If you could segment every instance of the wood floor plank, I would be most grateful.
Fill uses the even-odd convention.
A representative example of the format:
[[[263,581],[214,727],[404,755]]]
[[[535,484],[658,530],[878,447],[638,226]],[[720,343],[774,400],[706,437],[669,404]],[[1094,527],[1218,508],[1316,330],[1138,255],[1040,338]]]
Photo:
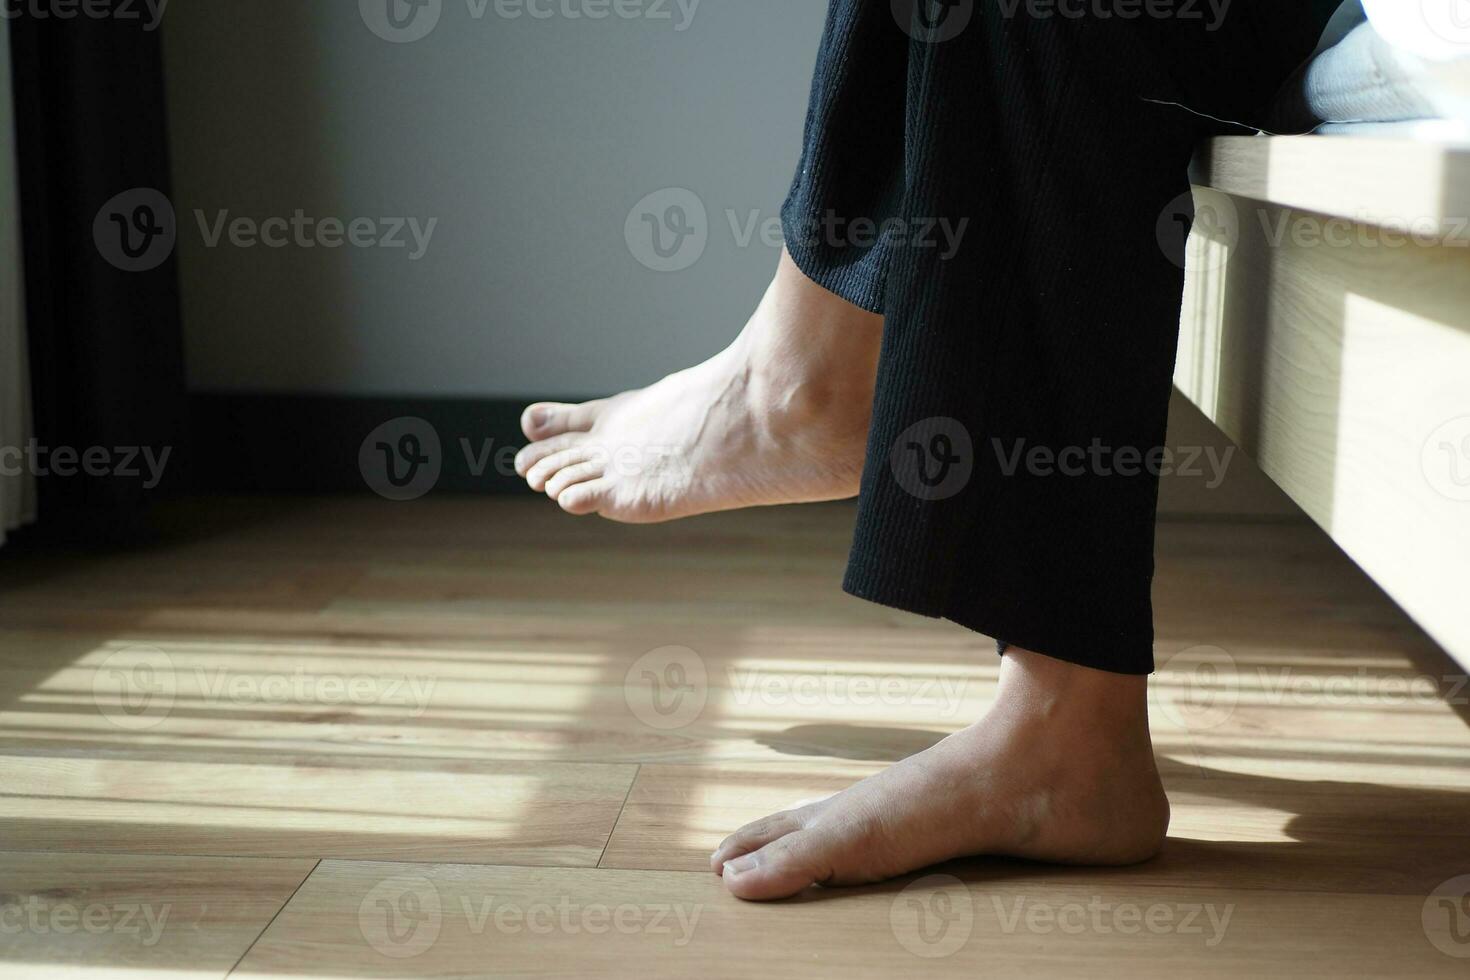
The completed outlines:
[[[0,977],[21,980],[163,976],[174,978],[220,978],[227,974],[316,865],[315,860],[297,860],[0,852]]]
[[[64,850],[82,847],[97,851],[286,857],[351,857],[545,865],[590,866],[597,862],[636,770],[634,766],[452,762],[437,764],[303,758],[276,764],[0,755],[0,838],[11,849]]]
[[[838,588],[853,514],[848,505],[730,514],[653,529],[571,521],[541,500],[424,500],[406,508],[367,500],[187,503],[158,547],[93,556],[7,553],[0,576],[0,847],[31,852],[41,868],[83,850],[152,863],[173,854],[327,860],[243,964],[271,977],[597,972],[654,976],[722,973],[1211,974],[1446,974],[1457,965],[1452,902],[1433,890],[1470,870],[1470,745],[1464,676],[1313,526],[1165,523],[1159,527],[1158,662],[1149,712],[1174,811],[1172,837],[1161,859],[1132,869],[1087,871],[978,860],[944,869],[967,882],[974,934],[962,949],[932,961],[900,943],[893,916],[915,935],[915,898],[934,913],[934,937],[961,892],[900,895],[903,884],[767,907],[735,904],[703,870],[712,846],[742,823],[801,800],[834,792],[966,724],[994,701],[999,663],[986,637],[842,596]],[[516,906],[701,907],[698,935],[681,947],[663,933],[504,932],[464,912],[462,897]],[[1016,902],[1064,916],[1094,900],[1114,908],[1235,906],[1228,936],[1212,947],[1198,934],[1038,931],[1011,916]],[[377,882],[403,876],[431,880],[443,899],[441,942],[409,960],[381,953],[364,940],[362,904]],[[366,914],[397,908],[410,937],[418,912],[379,891]],[[126,968],[128,950],[102,947],[93,964]]]
[[[475,867],[323,862],[249,953],[235,975],[262,979],[292,975],[369,977],[584,976],[807,978],[818,974],[857,977],[1158,976],[1463,976],[1464,963],[1433,945],[1446,940],[1422,896],[1250,891],[1187,883],[1168,884],[1055,869],[1030,877],[1025,869],[939,869],[929,875],[859,890],[813,893],[803,900],[763,906],[734,900],[709,873]]]
[[[300,755],[624,763],[785,760],[813,754],[842,759],[866,729],[952,732],[980,715],[993,700],[999,663],[981,639],[955,631],[941,640],[821,627],[675,628],[645,626],[596,638],[487,638],[477,643],[344,640],[340,638],[178,635],[167,631],[108,633],[0,629],[0,733],[0,748],[12,751],[91,751],[184,761],[255,752],[263,763]],[[1348,650],[1234,643],[1228,648],[1166,640],[1158,647],[1162,668],[1153,683],[1157,737],[1164,752],[1180,748],[1196,722],[1208,725],[1210,739],[1330,739],[1342,746],[1405,747],[1405,762],[1432,746],[1470,752],[1464,724],[1441,701],[1442,694],[1470,697],[1461,680],[1417,669],[1405,647]],[[645,655],[668,648],[682,650],[688,677],[698,677],[697,710],[667,723],[648,714],[656,672],[639,666]],[[821,738],[822,728],[847,728],[847,738]],[[156,689],[158,699],[132,704]]]
[[[0,687],[14,694],[0,703],[0,746],[24,752],[84,747],[187,759],[229,750],[268,754],[385,755],[439,758],[619,762],[783,757],[782,734],[805,723],[850,721],[859,711],[872,725],[910,726],[918,717],[957,729],[979,714],[992,698],[998,666],[993,657],[976,667],[978,639],[958,633],[918,654],[897,658],[891,645],[852,629],[711,628],[646,627],[590,638],[483,639],[477,644],[344,641],[340,639],[186,636],[141,630],[122,635],[71,631],[63,644],[48,630],[0,630]],[[699,710],[671,728],[649,714],[651,691],[639,663],[646,653],[678,647],[702,679]]]

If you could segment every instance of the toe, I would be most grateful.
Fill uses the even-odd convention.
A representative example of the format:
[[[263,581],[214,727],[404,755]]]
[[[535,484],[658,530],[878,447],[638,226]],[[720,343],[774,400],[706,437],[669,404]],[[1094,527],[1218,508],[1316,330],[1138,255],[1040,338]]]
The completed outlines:
[[[562,493],[575,485],[602,477],[605,471],[601,459],[589,459],[584,461],[565,466],[546,482],[545,493],[554,500],[559,500]]]
[[[575,445],[569,448],[551,454],[540,460],[530,468],[525,477],[529,487],[539,492],[547,491],[549,482],[553,479],[564,469],[587,461],[592,458],[593,452],[590,447]]]
[[[799,830],[786,835],[757,850],[726,863],[723,868],[723,879],[729,891],[737,897],[748,900],[771,900],[793,896],[815,884],[832,878],[832,865],[822,836],[814,830]]]
[[[516,472],[523,477],[527,477],[534,466],[549,457],[573,447],[583,438],[580,434],[569,433],[546,440],[532,443],[522,448],[517,454],[515,461]]]
[[[563,510],[575,516],[583,516],[600,512],[606,502],[611,486],[611,481],[604,479],[597,479],[573,485],[560,493],[556,500]]]
[[[711,856],[711,868],[718,874],[726,862],[763,847],[772,841],[801,828],[801,824],[793,811],[784,811],[746,825],[725,839]]]
[[[579,404],[553,403],[548,402],[536,403],[525,409],[521,418],[522,429],[527,438],[534,440],[542,440],[565,433],[587,431],[593,426],[602,403],[598,400]]]

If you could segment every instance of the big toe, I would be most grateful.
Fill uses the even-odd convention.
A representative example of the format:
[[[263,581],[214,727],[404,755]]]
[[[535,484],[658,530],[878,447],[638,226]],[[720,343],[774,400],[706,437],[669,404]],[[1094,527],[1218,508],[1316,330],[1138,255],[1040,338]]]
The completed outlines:
[[[746,825],[725,839],[711,856],[711,868],[718,874],[726,863],[760,848],[781,837],[800,829],[800,820],[794,811],[784,811]]]
[[[722,875],[728,890],[738,898],[757,901],[779,899],[796,895],[815,884],[829,880],[833,874],[827,845],[820,833],[810,830],[803,830],[785,835],[757,850],[729,861],[723,866]]]
[[[534,441],[547,439],[568,432],[588,431],[595,422],[601,405],[600,400],[578,404],[543,402],[526,407],[521,418],[521,427],[526,437]]]

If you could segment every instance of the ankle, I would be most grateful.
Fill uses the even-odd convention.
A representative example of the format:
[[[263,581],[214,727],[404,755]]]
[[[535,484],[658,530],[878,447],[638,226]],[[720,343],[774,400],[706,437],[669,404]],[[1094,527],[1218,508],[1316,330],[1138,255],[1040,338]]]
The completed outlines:
[[[1076,734],[1079,740],[1096,746],[1116,746],[1126,751],[1149,743],[1147,677],[1105,672],[1052,658],[1012,646],[1003,658],[999,690],[993,712],[1011,723],[1027,727],[1044,727],[1053,739],[1066,740],[1068,731]]]
[[[754,316],[736,343],[736,355],[745,367],[747,393],[763,412],[780,415],[794,425],[820,424],[825,420],[857,426],[865,434],[876,380],[883,318],[861,309],[810,281],[783,252],[779,270]]]

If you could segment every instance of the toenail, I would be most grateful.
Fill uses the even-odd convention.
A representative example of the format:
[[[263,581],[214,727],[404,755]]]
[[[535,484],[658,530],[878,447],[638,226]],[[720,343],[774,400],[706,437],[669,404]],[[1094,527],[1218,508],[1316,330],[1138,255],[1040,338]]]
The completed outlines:
[[[539,427],[543,427],[550,423],[552,415],[552,410],[548,408],[538,408],[533,413],[533,424]]]
[[[758,859],[752,854],[747,854],[724,864],[724,873],[733,877],[753,869],[759,865]]]

